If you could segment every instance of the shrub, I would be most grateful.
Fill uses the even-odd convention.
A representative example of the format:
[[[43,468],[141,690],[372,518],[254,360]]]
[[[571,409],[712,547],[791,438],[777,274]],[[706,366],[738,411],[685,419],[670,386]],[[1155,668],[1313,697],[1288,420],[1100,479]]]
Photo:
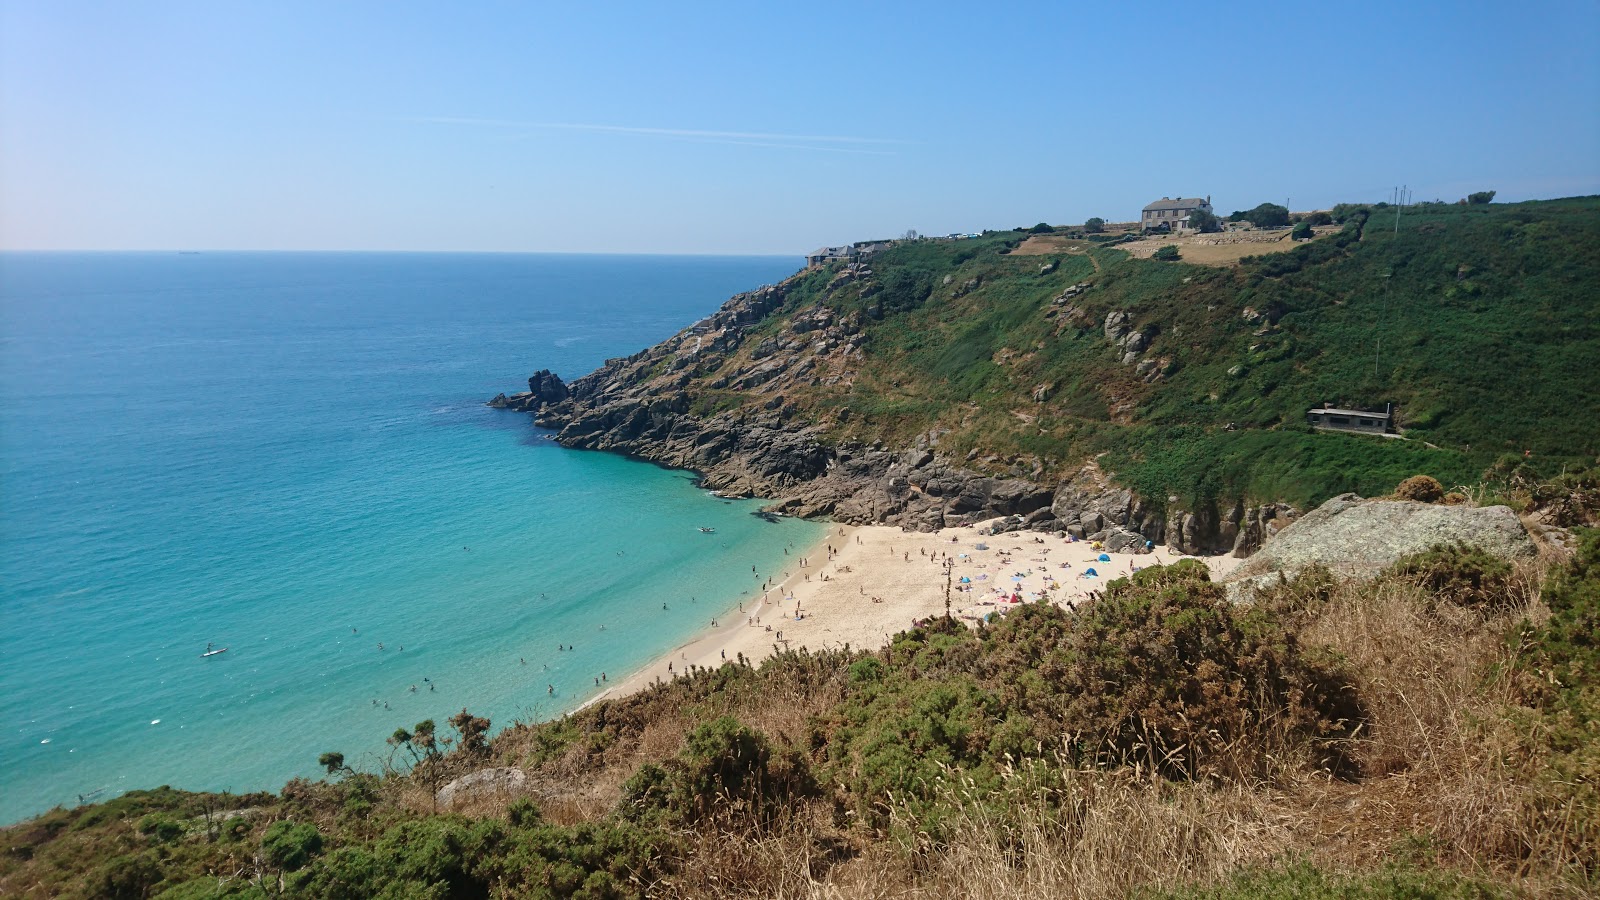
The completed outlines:
[[[1099,217],[1090,217],[1085,222],[1083,228],[1084,232],[1091,234],[1095,234],[1104,232],[1105,220]]]
[[[1213,233],[1222,231],[1221,222],[1215,214],[1205,209],[1196,209],[1189,214],[1188,221],[1189,227],[1202,233]]]
[[[1415,475],[1404,480],[1395,488],[1395,496],[1400,499],[1428,503],[1437,503],[1445,497],[1445,490],[1439,481],[1431,476],[1423,475]]]
[[[1050,233],[1054,230],[1052,226],[1045,222],[1041,222],[1027,230],[1031,233],[1038,234]]]
[[[623,785],[622,814],[635,821],[664,814],[690,824],[718,818],[752,816],[759,822],[777,811],[785,800],[812,793],[816,788],[804,759],[794,753],[775,753],[765,736],[727,715],[695,727],[678,757],[665,765],[645,764]]]
[[[1182,257],[1176,245],[1166,245],[1156,250],[1152,255],[1152,259],[1164,261],[1173,261],[1178,260]]]
[[[140,833],[150,836],[153,842],[160,844],[170,843],[182,836],[184,830],[181,824],[171,816],[163,813],[152,813],[141,818],[138,825]]]
[[[1511,584],[1513,571],[1510,564],[1477,548],[1439,544],[1427,551],[1403,557],[1389,568],[1388,573],[1412,583],[1429,592],[1432,600],[1441,600],[1457,606],[1473,608],[1502,609],[1514,605],[1517,599]]]
[[[99,868],[92,877],[93,895],[111,900],[141,900],[148,896],[151,888],[163,879],[160,864],[151,856],[152,850],[138,855],[114,857]]]
[[[1471,193],[1466,199],[1468,204],[1477,205],[1488,204],[1492,202],[1497,192],[1493,190],[1488,191]]]
[[[269,864],[285,871],[294,871],[304,867],[315,856],[322,851],[323,839],[316,826],[309,823],[294,823],[287,821],[278,821],[269,826],[262,838],[261,848],[263,855]]]
[[[1316,654],[1302,651],[1293,635],[1267,610],[1236,608],[1202,563],[1186,560],[1174,565],[1147,569],[1111,583],[1098,601],[1079,611],[1049,677],[1065,701],[1064,727],[1080,736],[1079,747],[1103,764],[1143,763],[1172,778],[1247,777],[1260,774],[1284,748],[1309,745],[1322,765],[1339,772],[1349,767],[1342,745],[1365,715],[1340,667]]]
[[[1289,222],[1289,211],[1285,206],[1269,203],[1263,203],[1250,210],[1241,212],[1236,212],[1228,218],[1235,221],[1240,220],[1248,221],[1259,228],[1272,228],[1286,226]]]
[[[1291,238],[1297,241],[1310,239],[1315,235],[1309,223],[1302,221],[1296,225],[1291,233]]]
[[[1320,211],[1316,211],[1306,216],[1303,221],[1312,226],[1319,226],[1334,224],[1334,219],[1328,212]]]

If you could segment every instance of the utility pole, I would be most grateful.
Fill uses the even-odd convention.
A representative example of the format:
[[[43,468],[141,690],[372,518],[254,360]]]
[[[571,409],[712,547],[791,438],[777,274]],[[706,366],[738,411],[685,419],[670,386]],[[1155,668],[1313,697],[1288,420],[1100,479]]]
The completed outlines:
[[[953,569],[953,558],[947,557],[945,561],[945,568],[947,579],[945,591],[945,616],[947,620],[951,620],[951,600]]]
[[[1379,368],[1381,357],[1381,348],[1382,328],[1386,317],[1390,296],[1390,286],[1392,282],[1392,270],[1384,273],[1382,277],[1385,281],[1385,296],[1377,327],[1374,371],[1375,381],[1379,376]]]

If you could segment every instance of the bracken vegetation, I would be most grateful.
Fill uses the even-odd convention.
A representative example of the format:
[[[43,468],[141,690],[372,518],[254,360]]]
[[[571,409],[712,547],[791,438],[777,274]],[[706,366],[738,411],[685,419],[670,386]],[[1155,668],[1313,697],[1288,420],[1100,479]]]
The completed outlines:
[[[1572,561],[1510,568],[1466,547],[1442,547],[1405,559],[1368,584],[1343,583],[1316,569],[1236,604],[1195,564],[1150,568],[1118,581],[1073,613],[1035,604],[974,630],[938,618],[874,653],[784,651],[757,669],[741,659],[543,724],[518,724],[483,744],[484,720],[460,714],[451,723],[474,739],[415,759],[409,770],[356,774],[330,753],[328,782],[293,781],[278,795],[195,795],[166,788],[45,815],[3,831],[0,890],[10,897],[297,897],[1391,897],[1587,896],[1600,888],[1600,688],[1600,531],[1586,530]],[[458,795],[449,812],[434,812],[439,782],[507,766],[526,772],[525,786]]]
[[[1474,484],[1502,457],[1523,458],[1543,478],[1600,455],[1600,435],[1583,411],[1600,408],[1600,199],[1584,198],[1509,205],[1431,206],[1406,210],[1396,231],[1393,210],[1343,205],[1335,211],[1341,231],[1225,269],[1137,259],[1089,240],[1054,257],[1009,255],[1027,234],[1001,231],[970,240],[903,243],[871,259],[872,278],[833,282],[834,270],[814,270],[793,281],[786,301],[751,333],[757,344],[818,304],[860,325],[864,353],[845,379],[794,389],[783,397],[806,419],[826,424],[834,438],[904,446],[937,428],[943,453],[975,464],[1050,475],[1097,453],[1122,482],[1148,497],[1290,502],[1303,508],[1348,490],[1371,495],[1419,472],[1450,486]],[[1324,405],[1395,407],[1407,441],[1313,431],[1304,423],[1307,408]],[[1104,333],[1106,316],[1121,311],[1145,343],[1133,363]],[[719,371],[705,371],[683,388],[705,408]],[[764,403],[765,396],[721,390],[714,399],[719,410]],[[1089,286],[1060,304],[1052,301],[1079,283]]]

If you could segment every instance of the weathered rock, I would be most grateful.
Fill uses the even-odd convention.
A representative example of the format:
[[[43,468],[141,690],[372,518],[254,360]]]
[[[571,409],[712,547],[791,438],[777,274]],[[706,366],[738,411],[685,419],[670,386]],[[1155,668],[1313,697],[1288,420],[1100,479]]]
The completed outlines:
[[[1102,538],[1105,548],[1113,552],[1147,553],[1146,538],[1140,534],[1119,526],[1109,528]]]
[[[1114,343],[1120,342],[1129,331],[1129,316],[1125,311],[1113,310],[1107,314],[1103,328],[1106,338]]]
[[[530,792],[527,775],[520,769],[505,767],[479,770],[452,781],[439,789],[435,798],[440,808],[448,811],[464,807],[480,801],[491,801],[502,806]]]
[[[495,396],[490,405],[535,413],[537,424],[556,430],[556,441],[567,447],[613,451],[699,473],[706,487],[731,495],[773,498],[769,510],[801,516],[830,515],[843,522],[892,524],[923,530],[1004,517],[1021,526],[1108,537],[1131,548],[1166,536],[1179,552],[1222,552],[1252,548],[1282,524],[1280,512],[1183,510],[1168,502],[1146,502],[1113,483],[1091,462],[1061,484],[1040,484],[1040,461],[970,457],[962,462],[938,455],[939,428],[915,439],[913,448],[831,444],[824,439],[826,423],[805,421],[789,398],[814,385],[852,377],[853,354],[859,354],[861,316],[882,315],[881,309],[847,313],[823,306],[801,310],[756,341],[748,331],[784,304],[787,288],[780,284],[734,296],[716,312],[663,343],[630,356],[610,359],[599,369],[568,384],[544,369],[530,378],[528,393]],[[1146,378],[1162,377],[1171,361],[1141,361],[1156,326],[1136,332],[1126,311],[1107,314],[1104,331]],[[726,390],[746,391],[747,401],[727,411],[706,411],[701,404]],[[853,290],[869,273],[858,271],[832,285]],[[1090,313],[1073,311],[1080,327],[1094,327]],[[1092,288],[1086,281],[1067,290],[1064,298]],[[1042,384],[1035,397],[1047,401],[1054,388]],[[964,292],[980,286],[977,278],[955,285]],[[847,406],[836,411],[837,422],[852,414]]]
[[[1240,590],[1270,582],[1281,574],[1292,575],[1315,563],[1325,566],[1339,576],[1368,580],[1405,555],[1425,551],[1437,544],[1460,544],[1476,547],[1508,561],[1534,556],[1535,543],[1514,512],[1507,507],[1449,507],[1409,501],[1365,500],[1352,493],[1331,499],[1280,532],[1223,580]]]

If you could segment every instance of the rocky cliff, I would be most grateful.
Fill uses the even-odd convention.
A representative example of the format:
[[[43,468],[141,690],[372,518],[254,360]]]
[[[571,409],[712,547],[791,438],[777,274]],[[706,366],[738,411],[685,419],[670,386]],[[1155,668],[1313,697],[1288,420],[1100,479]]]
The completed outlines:
[[[1249,553],[1294,517],[1296,510],[1282,505],[1186,510],[1141,498],[1115,484],[1092,460],[1057,481],[1040,478],[1039,465],[996,475],[997,459],[978,460],[989,473],[941,454],[937,428],[902,446],[829,441],[827,428],[787,399],[789,393],[853,378],[862,354],[862,325],[880,310],[842,315],[826,306],[784,309],[797,279],[734,296],[716,313],[658,345],[628,357],[608,360],[601,368],[568,384],[544,369],[529,379],[529,392],[496,396],[489,405],[532,413],[566,447],[613,451],[702,474],[703,485],[726,495],[771,498],[770,512],[800,516],[828,515],[846,523],[898,525],[923,531],[1008,516],[1002,528],[1064,531],[1120,549],[1142,550],[1148,543],[1162,543],[1186,553]],[[872,270],[858,265],[831,276],[825,294],[848,285],[856,295],[872,296],[876,287]]]

